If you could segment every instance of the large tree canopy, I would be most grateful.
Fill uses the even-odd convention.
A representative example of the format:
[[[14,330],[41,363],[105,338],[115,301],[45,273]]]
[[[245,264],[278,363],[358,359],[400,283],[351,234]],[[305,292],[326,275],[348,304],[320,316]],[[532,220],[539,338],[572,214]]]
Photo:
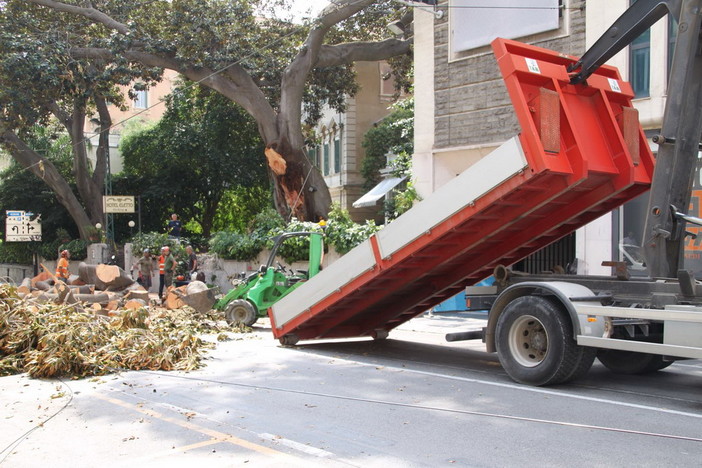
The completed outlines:
[[[108,138],[111,119],[107,109],[107,102],[122,104],[122,97],[115,85],[129,83],[135,79],[152,80],[159,76],[160,69],[108,65],[107,63],[73,57],[71,53],[73,40],[78,37],[99,35],[94,25],[80,17],[69,18],[62,24],[63,32],[55,31],[56,17],[49,11],[36,11],[24,2],[0,2],[0,142],[16,161],[46,183],[69,213],[83,238],[87,238],[91,224],[103,221],[101,197],[104,184]],[[75,191],[50,160],[27,144],[27,139],[36,125],[47,125],[52,118],[62,124],[70,138],[69,146],[73,155],[73,173],[76,184]],[[91,109],[97,111],[96,124],[100,132],[97,159],[94,165],[89,162],[84,133],[86,115]]]
[[[167,101],[167,109],[162,119],[154,126],[145,130],[127,135],[122,141],[121,148],[124,159],[124,172],[119,183],[125,187],[124,192],[141,196],[143,217],[146,230],[163,230],[165,221],[174,211],[187,221],[193,220],[200,224],[203,236],[209,237],[221,201],[227,192],[234,192],[242,188],[258,188],[257,193],[266,193],[268,181],[264,160],[255,156],[262,153],[263,145],[253,119],[239,107],[219,94],[190,82],[176,88]]]
[[[315,219],[328,213],[330,197],[322,176],[304,155],[303,116],[312,121],[319,116],[322,105],[328,104],[342,111],[346,95],[355,93],[352,62],[382,60],[410,53],[411,38],[388,38],[387,23],[404,15],[397,3],[389,1],[361,0],[335,0],[312,22],[304,27],[280,20],[263,19],[262,12],[285,0],[102,0],[96,1],[8,0],[7,4],[20,5],[32,14],[53,16],[55,25],[65,24],[66,18],[82,18],[93,26],[85,26],[75,38],[72,31],[64,31],[58,34],[69,36],[70,56],[76,59],[87,59],[113,70],[133,64],[171,69],[220,93],[241,106],[256,120],[259,132],[266,146],[266,155],[276,186],[275,203],[281,213],[295,215],[302,219]]]

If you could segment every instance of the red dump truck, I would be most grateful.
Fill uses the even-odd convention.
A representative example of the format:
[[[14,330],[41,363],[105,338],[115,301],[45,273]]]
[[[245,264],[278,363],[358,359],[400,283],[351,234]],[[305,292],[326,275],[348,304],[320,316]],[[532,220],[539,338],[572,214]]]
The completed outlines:
[[[597,356],[607,367],[620,372],[649,372],[661,369],[676,359],[702,358],[702,287],[689,272],[679,270],[686,223],[700,221],[678,211],[688,208],[702,125],[702,58],[698,55],[701,1],[637,1],[581,59],[510,40],[496,39],[492,46],[522,131],[269,309],[274,335],[285,345],[303,340],[355,337],[384,338],[394,328],[496,272],[496,285],[468,292],[493,297],[483,337],[489,352],[497,352],[503,367],[514,381],[535,385],[564,383],[585,374]],[[651,189],[645,248],[649,275],[631,280],[621,277],[511,275],[508,266]],[[633,91],[614,68],[601,65],[668,11],[691,28],[679,33],[666,109],[657,160],[653,157],[632,103]],[[475,333],[454,334],[451,339],[476,339]]]

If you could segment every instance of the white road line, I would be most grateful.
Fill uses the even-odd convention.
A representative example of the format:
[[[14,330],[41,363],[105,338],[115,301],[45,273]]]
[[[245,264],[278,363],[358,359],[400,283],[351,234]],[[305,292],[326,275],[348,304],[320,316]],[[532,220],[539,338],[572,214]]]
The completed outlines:
[[[515,384],[488,381],[486,380],[454,376],[431,372],[415,370],[390,366],[380,366],[385,370],[390,370],[452,380],[504,388],[559,397],[574,399],[631,408],[695,418],[702,419],[702,413],[694,413],[651,406],[624,402],[602,398],[579,395],[536,387],[532,387]],[[366,363],[358,361],[337,357],[337,359],[362,366],[379,368],[379,364]]]
[[[292,449],[311,455],[322,458],[331,457],[335,455],[333,453],[288,439],[268,433],[259,433],[257,437],[276,443],[280,444]]]

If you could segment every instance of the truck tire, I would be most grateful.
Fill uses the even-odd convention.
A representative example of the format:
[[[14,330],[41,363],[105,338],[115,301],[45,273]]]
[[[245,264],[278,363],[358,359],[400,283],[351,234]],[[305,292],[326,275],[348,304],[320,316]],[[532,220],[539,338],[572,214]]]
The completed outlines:
[[[517,382],[537,386],[550,385],[568,382],[584,375],[592,365],[596,353],[595,349],[578,346],[573,337],[572,323],[568,315],[557,301],[543,296],[523,296],[512,301],[504,309],[498,319],[496,330],[496,346],[499,359],[507,374]]]
[[[294,334],[287,334],[279,338],[279,341],[281,345],[286,346],[293,346],[297,344],[299,340],[298,336]]]
[[[258,314],[253,305],[244,299],[238,299],[230,302],[225,309],[225,320],[231,325],[237,325],[242,324],[246,326],[251,326],[258,320]]]
[[[673,362],[663,360],[663,356],[653,354],[619,350],[602,349],[597,352],[597,358],[606,368],[615,373],[632,375],[652,373],[670,366]]]

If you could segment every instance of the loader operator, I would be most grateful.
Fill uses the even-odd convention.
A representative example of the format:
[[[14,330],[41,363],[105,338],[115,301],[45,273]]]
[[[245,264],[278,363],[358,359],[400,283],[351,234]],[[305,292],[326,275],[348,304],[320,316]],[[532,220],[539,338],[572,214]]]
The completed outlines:
[[[68,268],[69,266],[70,252],[67,250],[62,250],[57,265],[55,276],[61,281],[67,283],[69,279],[69,272]]]

